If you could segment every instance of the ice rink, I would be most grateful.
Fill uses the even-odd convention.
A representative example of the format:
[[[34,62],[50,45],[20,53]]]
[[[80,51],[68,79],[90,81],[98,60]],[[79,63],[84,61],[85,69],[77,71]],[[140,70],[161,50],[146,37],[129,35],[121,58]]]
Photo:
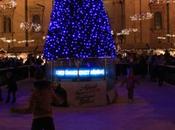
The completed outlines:
[[[120,87],[116,84],[116,88],[118,91],[119,97],[115,103],[107,106],[86,108],[70,108],[72,107],[64,108],[58,107],[54,109],[54,121],[56,126],[56,130],[175,130],[175,86],[170,85],[166,84],[162,87],[158,87],[156,83],[151,82],[147,80],[148,81],[142,81],[140,85],[139,84],[135,90],[135,103],[131,104],[127,102],[127,92],[125,87]],[[32,116],[31,114],[25,115],[10,113],[10,108],[13,106],[25,106],[27,102],[32,86],[32,81],[26,80],[18,83],[19,89],[17,96],[17,104],[10,104],[0,103],[0,130],[30,130],[31,126]],[[3,93],[3,97],[5,98],[7,91],[4,88]]]

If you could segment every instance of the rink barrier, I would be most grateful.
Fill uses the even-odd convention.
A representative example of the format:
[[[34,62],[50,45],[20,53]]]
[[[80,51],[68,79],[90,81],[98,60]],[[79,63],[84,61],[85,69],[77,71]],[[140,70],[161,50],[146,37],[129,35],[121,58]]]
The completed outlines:
[[[175,84],[175,66],[169,65],[159,65],[153,68],[158,68],[156,69],[152,69],[152,67],[150,64],[148,69],[147,65],[143,66],[141,66],[138,64],[133,64],[134,71],[136,75],[149,75],[149,78],[152,73],[155,73],[156,78],[159,73],[164,76],[164,81],[171,84]],[[35,70],[36,66],[34,65],[26,65],[22,66],[14,67],[0,68],[0,86],[4,85],[5,84],[5,80],[6,72],[10,71],[14,71],[15,76],[17,81],[27,79],[33,78],[35,73]],[[126,68],[132,65],[126,64],[115,64],[116,72],[116,79],[118,76],[125,75],[126,75]],[[45,70],[45,68],[44,66],[40,66],[44,69],[42,70]],[[157,71],[159,70],[161,71],[159,72]],[[161,72],[162,70],[163,72],[164,73]],[[158,69],[159,68],[161,69]]]
[[[5,85],[6,83],[6,73],[10,71],[13,72],[14,75],[16,80],[18,81],[26,79],[30,79],[34,77],[35,73],[35,72],[37,69],[39,67],[43,69],[44,72],[44,69],[45,71],[44,66],[27,65],[26,65],[22,66],[14,67],[1,68],[0,71],[0,86]]]
[[[159,70],[158,74],[162,76],[164,77],[162,77],[164,81],[170,84],[175,85],[175,66],[171,65],[160,65],[159,64],[158,69],[159,67],[158,72]]]

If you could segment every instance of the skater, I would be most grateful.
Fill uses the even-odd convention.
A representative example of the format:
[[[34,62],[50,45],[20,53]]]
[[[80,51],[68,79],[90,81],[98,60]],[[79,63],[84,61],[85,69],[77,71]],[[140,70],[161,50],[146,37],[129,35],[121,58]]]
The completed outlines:
[[[51,104],[54,102],[55,103],[59,103],[59,100],[51,88],[51,84],[49,81],[42,79],[40,79],[34,82],[34,89],[29,101],[29,106],[26,108],[11,108],[11,112],[16,113],[22,113],[20,114],[31,113],[29,112],[33,113],[33,117],[32,126],[31,130],[55,130],[55,128],[52,115],[52,108]],[[40,72],[40,76],[37,76],[37,78],[42,78],[42,77]]]
[[[128,102],[130,103],[134,102],[134,90],[136,83],[139,83],[135,76],[132,68],[128,68],[127,71],[127,75],[125,79],[123,80],[121,85],[127,84],[126,85],[126,87],[128,91]]]
[[[12,97],[12,101],[10,102],[15,103],[16,101],[16,93],[18,89],[17,85],[16,80],[12,72],[13,71],[10,71],[6,73],[6,77],[7,79],[6,80],[8,92],[6,100],[6,103],[9,103],[11,99],[11,95]]]
[[[54,86],[54,89],[55,93],[59,99],[60,100],[60,104],[55,105],[55,106],[59,106],[66,107],[68,106],[67,99],[67,94],[66,90],[62,87],[61,88],[61,84],[56,84],[58,85]],[[53,103],[53,105],[54,105],[54,104]]]

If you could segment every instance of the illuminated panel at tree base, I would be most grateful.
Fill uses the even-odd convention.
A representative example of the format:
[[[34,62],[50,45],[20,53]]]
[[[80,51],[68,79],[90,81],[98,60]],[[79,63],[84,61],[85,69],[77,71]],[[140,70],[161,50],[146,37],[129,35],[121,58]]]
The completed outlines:
[[[105,76],[105,69],[103,68],[78,68],[80,69],[74,68],[65,68],[63,69],[55,69],[55,76],[60,79],[76,79],[91,78],[104,78]]]

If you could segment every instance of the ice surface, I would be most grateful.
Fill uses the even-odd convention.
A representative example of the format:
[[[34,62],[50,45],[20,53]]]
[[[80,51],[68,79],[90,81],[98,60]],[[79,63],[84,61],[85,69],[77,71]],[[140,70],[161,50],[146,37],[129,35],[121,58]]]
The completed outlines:
[[[116,88],[119,94],[119,99],[114,104],[106,106],[101,107],[81,108],[54,108],[54,121],[56,126],[56,130],[175,130],[175,86],[167,85],[166,83],[163,87],[158,87],[156,83],[152,83],[147,80],[142,82],[135,90],[135,101],[132,105],[127,102],[127,93],[125,87],[118,87],[116,84]],[[32,115],[28,115],[14,114],[10,113],[9,109],[13,106],[25,106],[32,87],[32,82],[27,80],[19,83],[19,91],[17,95],[17,104],[10,104],[0,103],[0,130],[30,130],[32,118]],[[3,90],[3,95],[5,98],[6,91],[7,90]]]

